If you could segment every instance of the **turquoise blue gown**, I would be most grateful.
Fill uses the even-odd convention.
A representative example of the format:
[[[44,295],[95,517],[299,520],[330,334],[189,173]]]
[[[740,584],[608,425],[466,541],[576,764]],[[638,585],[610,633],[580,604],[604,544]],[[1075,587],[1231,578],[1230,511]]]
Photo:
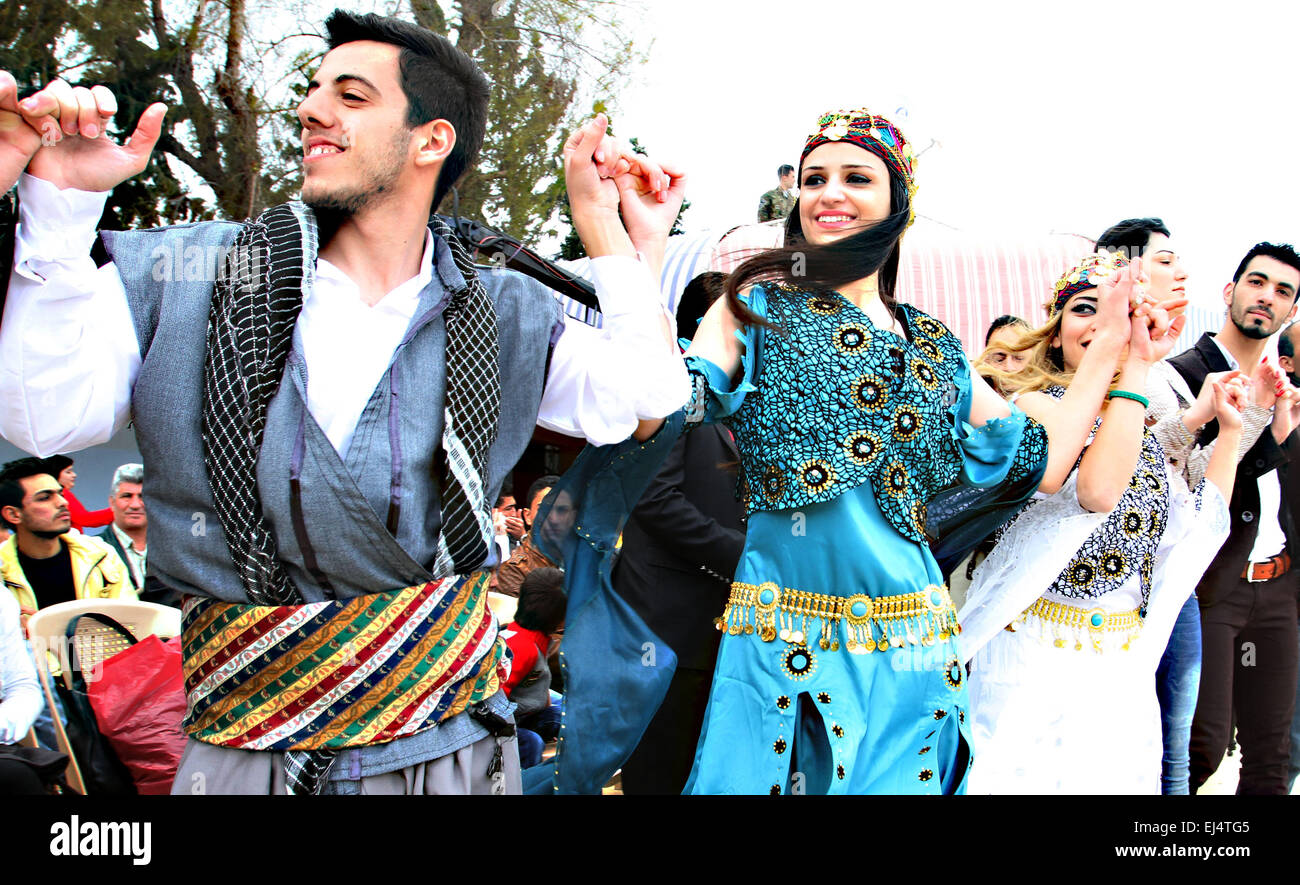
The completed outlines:
[[[1046,461],[1046,434],[1020,411],[972,429],[970,368],[957,340],[942,324],[905,304],[897,309],[908,340],[875,328],[858,308],[838,294],[758,285],[747,302],[784,331],[752,327],[743,334],[743,370],[735,383],[710,362],[687,358],[694,396],[649,440],[586,448],[540,508],[532,537],[538,549],[565,567],[569,609],[560,657],[566,684],[565,712],[554,760],[523,772],[529,793],[597,793],[635,747],[668,687],[676,657],[614,590],[610,578],[622,525],[680,434],[707,421],[724,421],[733,429],[742,460],[740,493],[750,514],[747,541],[732,589],[776,601],[771,586],[820,595],[862,615],[853,619],[760,620],[753,606],[729,605],[708,711],[687,791],[697,793],[933,793],[961,791],[969,762],[966,682],[956,637],[956,621],[932,548],[949,564],[1016,512],[1034,492]],[[559,502],[577,512],[556,531],[540,531]],[[917,599],[914,616],[881,620],[889,604]]]
[[[838,294],[759,286],[752,290],[749,307],[790,334],[751,326],[744,334],[743,374],[735,385],[712,363],[691,359],[703,420],[722,420],[734,430],[746,479],[741,488],[750,512],[746,544],[734,579],[738,585],[765,585],[840,598],[866,595],[877,612],[893,597],[922,593],[923,613],[909,619],[865,621],[855,630],[846,619],[792,618],[768,622],[785,630],[773,638],[752,606],[733,606],[720,621],[724,633],[704,726],[686,792],[703,794],[762,793],[895,794],[960,792],[970,763],[967,693],[955,617],[925,533],[926,506],[941,490],[958,485],[986,489],[1019,483],[1024,498],[1036,483],[1046,458],[1046,434],[1019,409],[978,429],[970,427],[971,374],[959,342],[940,323],[905,304],[897,309],[909,340],[878,329],[856,306]]]

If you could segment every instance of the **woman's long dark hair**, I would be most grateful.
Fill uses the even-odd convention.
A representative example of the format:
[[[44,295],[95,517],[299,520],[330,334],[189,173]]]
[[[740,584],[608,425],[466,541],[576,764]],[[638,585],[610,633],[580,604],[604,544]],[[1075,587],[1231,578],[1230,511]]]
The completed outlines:
[[[832,289],[864,278],[879,270],[879,294],[886,307],[892,311],[896,305],[895,290],[899,261],[899,243],[910,219],[910,198],[902,177],[890,169],[891,212],[889,216],[852,235],[828,244],[814,245],[805,240],[800,219],[800,204],[798,200],[786,221],[784,246],[766,251],[743,262],[727,277],[724,290],[728,308],[743,325],[773,326],[744,305],[738,297],[739,292],[751,284],[766,281],[782,282],[805,289]]]

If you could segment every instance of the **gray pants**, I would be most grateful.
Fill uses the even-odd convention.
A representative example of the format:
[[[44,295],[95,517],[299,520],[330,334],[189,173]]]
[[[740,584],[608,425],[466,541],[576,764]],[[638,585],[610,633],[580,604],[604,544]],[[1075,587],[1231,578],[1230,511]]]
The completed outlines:
[[[487,737],[445,756],[386,773],[362,777],[359,781],[330,781],[326,792],[378,795],[454,795],[493,794],[494,782],[486,773],[497,748],[497,738]],[[171,790],[173,794],[207,794],[282,795],[286,792],[282,753],[225,748],[189,739]],[[517,740],[512,736],[501,743],[505,794],[516,795],[522,793]]]

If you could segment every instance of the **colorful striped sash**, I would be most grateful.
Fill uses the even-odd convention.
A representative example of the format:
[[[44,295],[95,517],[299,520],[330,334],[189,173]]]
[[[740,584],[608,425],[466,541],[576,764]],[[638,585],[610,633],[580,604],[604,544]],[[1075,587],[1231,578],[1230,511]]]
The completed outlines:
[[[504,647],[486,603],[489,574],[480,572],[354,600],[278,606],[225,603],[210,599],[188,599],[183,610],[184,669],[188,706],[184,729],[196,739],[216,745],[253,750],[339,749],[383,743],[427,729],[497,692],[504,678]]]

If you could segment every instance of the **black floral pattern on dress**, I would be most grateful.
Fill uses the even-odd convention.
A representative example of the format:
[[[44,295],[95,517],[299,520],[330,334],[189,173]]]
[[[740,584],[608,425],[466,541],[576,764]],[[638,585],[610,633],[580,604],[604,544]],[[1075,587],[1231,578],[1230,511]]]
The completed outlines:
[[[1155,436],[1144,427],[1142,446],[1134,472],[1119,502],[1103,524],[1096,528],[1047,591],[1069,599],[1092,600],[1120,588],[1136,573],[1139,577],[1141,594],[1140,612],[1144,615],[1150,595],[1153,558],[1167,525],[1170,502],[1165,470],[1165,454]],[[1060,399],[1065,393],[1065,388],[1054,386],[1043,391]],[[1003,531],[1034,508],[1027,506]]]
[[[869,318],[839,294],[767,285],[767,317],[777,328],[760,331],[761,361],[752,391],[727,423],[733,428],[750,494],[749,510],[781,510],[828,501],[869,480],[884,517],[906,538],[924,543],[924,505],[941,489],[956,483],[963,459],[953,432],[951,400],[935,392],[953,388],[965,365],[959,341],[941,324],[906,304],[898,305],[897,318],[911,340],[875,328]]]

